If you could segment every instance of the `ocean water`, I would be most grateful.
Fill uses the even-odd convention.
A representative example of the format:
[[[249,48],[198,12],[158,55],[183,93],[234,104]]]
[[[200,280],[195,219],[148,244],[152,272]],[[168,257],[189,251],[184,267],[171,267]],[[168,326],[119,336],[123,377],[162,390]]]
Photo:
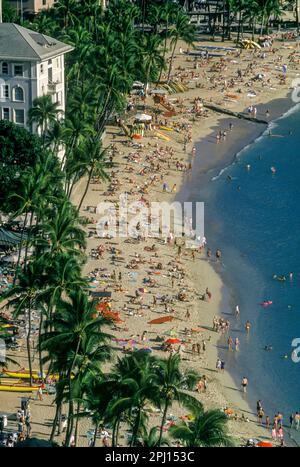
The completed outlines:
[[[225,303],[222,311],[231,323],[231,337],[239,337],[241,343],[240,352],[229,352],[220,344],[220,352],[226,363],[226,369],[231,372],[239,384],[243,375],[249,378],[248,399],[254,411],[256,400],[261,399],[266,413],[272,418],[277,411],[282,411],[286,424],[291,412],[300,411],[300,363],[296,364],[291,359],[293,339],[300,338],[300,107],[296,107],[269,126],[273,136],[267,132],[238,154],[235,162],[210,181],[204,190],[200,191],[200,197],[205,203],[206,224],[205,229],[209,245],[212,249],[221,248],[223,265],[219,268],[230,291],[230,298]],[[250,320],[252,327],[249,338],[244,331],[245,320]],[[241,314],[238,320],[232,313],[236,304],[240,307]],[[273,279],[274,274],[288,276],[284,283]],[[266,309],[259,304],[265,300],[270,300],[274,303]],[[273,346],[271,351],[263,350],[266,345]],[[289,280],[289,272],[293,272],[293,280]],[[276,173],[272,174],[271,167],[275,167]]]

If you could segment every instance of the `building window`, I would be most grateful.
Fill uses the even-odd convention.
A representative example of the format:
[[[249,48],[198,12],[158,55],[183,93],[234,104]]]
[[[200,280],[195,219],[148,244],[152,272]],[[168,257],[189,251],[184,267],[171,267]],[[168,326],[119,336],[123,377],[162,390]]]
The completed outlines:
[[[14,110],[15,116],[15,123],[17,124],[24,125],[25,121],[25,116],[24,109],[16,109]]]
[[[24,102],[24,91],[22,87],[18,86],[14,88],[13,89],[13,100],[15,101]]]
[[[23,76],[23,65],[14,65],[14,75],[17,76]]]
[[[5,99],[9,99],[10,95],[9,89],[9,85],[2,85],[2,88],[1,97]]]
[[[2,74],[3,74],[7,75],[8,73],[8,63],[6,62],[2,62]]]
[[[3,108],[2,111],[2,119],[4,120],[8,120],[9,122],[10,118],[10,109],[8,108]]]

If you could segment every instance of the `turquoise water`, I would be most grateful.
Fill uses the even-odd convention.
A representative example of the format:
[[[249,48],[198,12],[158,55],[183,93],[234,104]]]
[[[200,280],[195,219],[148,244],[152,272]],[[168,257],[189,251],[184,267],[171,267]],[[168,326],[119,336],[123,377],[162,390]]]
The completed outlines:
[[[209,245],[213,249],[220,247],[223,253],[223,263],[222,272],[226,282],[230,284],[232,297],[230,302],[222,312],[231,314],[235,304],[239,304],[241,312],[240,320],[228,315],[232,327],[231,334],[234,337],[238,336],[241,342],[241,352],[232,354],[221,348],[221,353],[226,362],[226,368],[236,376],[238,383],[243,376],[249,377],[249,399],[253,410],[257,399],[261,399],[268,415],[272,418],[277,411],[283,412],[286,423],[291,412],[300,411],[300,363],[296,364],[291,360],[292,340],[300,337],[300,135],[300,109],[295,109],[271,125],[272,134],[284,137],[271,137],[266,133],[238,155],[235,163],[228,167],[217,177],[213,179],[201,194],[201,200],[205,201],[206,225],[206,233]],[[248,318],[252,324],[252,330],[248,339],[244,332],[244,323]],[[274,274],[288,276],[284,283],[273,279]],[[271,300],[274,304],[264,309],[259,303],[265,300]],[[265,345],[271,345],[274,350],[268,351],[264,350]],[[289,272],[293,272],[293,280],[288,279]],[[276,167],[276,173],[272,174],[271,167]]]

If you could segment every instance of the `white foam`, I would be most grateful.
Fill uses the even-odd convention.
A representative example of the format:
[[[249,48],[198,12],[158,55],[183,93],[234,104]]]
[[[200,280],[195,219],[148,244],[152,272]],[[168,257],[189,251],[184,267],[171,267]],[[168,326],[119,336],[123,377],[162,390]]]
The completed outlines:
[[[219,179],[227,170],[235,164],[236,159],[240,159],[244,152],[246,152],[250,147],[258,142],[259,142],[267,136],[269,136],[270,131],[271,131],[278,127],[280,125],[276,122],[282,119],[286,118],[300,110],[300,103],[298,103],[282,115],[276,119],[270,122],[268,126],[264,132],[250,143],[244,147],[237,153],[236,154],[233,162],[227,166],[222,169],[221,170],[218,174],[212,178],[211,177],[211,181],[215,181]]]

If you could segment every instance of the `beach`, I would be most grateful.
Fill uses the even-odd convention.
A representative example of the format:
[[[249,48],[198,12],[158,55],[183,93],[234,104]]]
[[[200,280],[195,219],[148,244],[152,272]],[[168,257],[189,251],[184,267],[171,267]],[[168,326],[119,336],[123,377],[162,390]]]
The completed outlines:
[[[249,97],[246,73],[244,81],[234,84],[232,92],[228,87],[231,78],[235,80],[238,68],[244,68],[253,62],[253,51],[243,51],[242,57],[235,57],[236,51],[224,58],[225,64],[221,62],[222,71],[208,72],[214,64],[220,64],[219,57],[207,62],[203,61],[201,70],[195,68],[193,59],[178,51],[185,46],[179,42],[175,63],[175,71],[179,67],[187,73],[199,73],[205,86],[196,89],[194,83],[198,81],[190,76],[185,78],[189,91],[169,96],[175,108],[175,117],[159,116],[164,126],[173,131],[161,131],[170,141],[156,137],[152,130],[145,134],[140,147],[127,145],[129,139],[117,125],[108,126],[103,143],[113,157],[114,165],[110,182],[106,183],[94,179],[90,185],[80,213],[86,218],[88,235],[87,250],[89,257],[84,267],[84,274],[90,276],[93,289],[112,292],[111,309],[119,313],[121,321],[112,332],[117,357],[136,345],[119,344],[133,340],[138,348],[151,348],[155,356],[166,357],[169,353],[160,349],[160,338],[175,337],[186,343],[180,349],[177,343],[171,350],[181,352],[183,369],[192,368],[207,378],[207,389],[197,395],[206,409],[215,408],[230,409],[229,430],[241,445],[249,439],[271,440],[270,430],[258,425],[256,415],[247,398],[228,371],[218,372],[216,366],[220,345],[226,345],[228,334],[223,336],[213,330],[213,317],[227,313],[226,319],[234,323],[234,306],[222,279],[222,263],[216,259],[214,250],[210,259],[207,254],[211,239],[207,237],[207,245],[199,252],[183,247],[174,238],[158,239],[149,238],[139,241],[126,238],[99,238],[96,231],[98,203],[108,201],[120,210],[120,194],[128,193],[128,202],[144,199],[147,203],[197,200],[199,185],[204,189],[207,182],[233,161],[236,154],[266,130],[267,125],[257,124],[208,111],[208,115],[195,118],[189,110],[197,97],[238,112],[246,112],[250,105],[257,106],[257,116],[271,122],[293,105],[289,96],[292,80],[297,76],[300,66],[293,61],[285,85],[279,85],[280,68],[296,45],[276,42],[276,54],[267,51],[265,59],[255,56],[255,70],[247,71],[250,76],[264,72],[271,81],[263,87],[260,81],[252,83],[251,90],[255,89],[256,97]],[[45,395],[43,401],[32,401],[32,433],[44,438],[48,437],[54,410],[52,396]],[[20,399],[13,394],[0,392],[0,413],[16,412]],[[86,419],[80,423],[79,446],[87,446],[86,432],[93,426]],[[189,127],[191,141],[184,147],[184,130],[175,131],[174,122]],[[84,178],[76,187],[73,194],[74,203],[79,201],[87,183]],[[148,321],[168,315],[173,321],[151,326]],[[164,296],[177,296],[181,289],[185,291],[183,300],[163,301]],[[179,418],[186,414],[175,404],[170,415]],[[146,100],[145,113],[153,113],[153,99],[149,96]],[[159,424],[159,415],[149,409],[152,425]],[[216,137],[219,131],[225,131],[227,136],[218,143]],[[138,100],[134,105],[134,112],[140,112],[143,104]],[[192,344],[200,344],[200,353],[192,353]],[[22,350],[19,361],[26,366]],[[129,113],[124,119],[132,120],[133,113]],[[137,297],[136,290],[145,289]],[[241,93],[234,92],[237,86],[241,89]],[[209,73],[214,73],[213,81]],[[163,192],[163,184],[168,187]],[[278,61],[279,53],[283,58]],[[223,43],[214,43],[221,47]],[[196,150],[193,158],[193,146]],[[120,441],[125,444],[125,437]]]

